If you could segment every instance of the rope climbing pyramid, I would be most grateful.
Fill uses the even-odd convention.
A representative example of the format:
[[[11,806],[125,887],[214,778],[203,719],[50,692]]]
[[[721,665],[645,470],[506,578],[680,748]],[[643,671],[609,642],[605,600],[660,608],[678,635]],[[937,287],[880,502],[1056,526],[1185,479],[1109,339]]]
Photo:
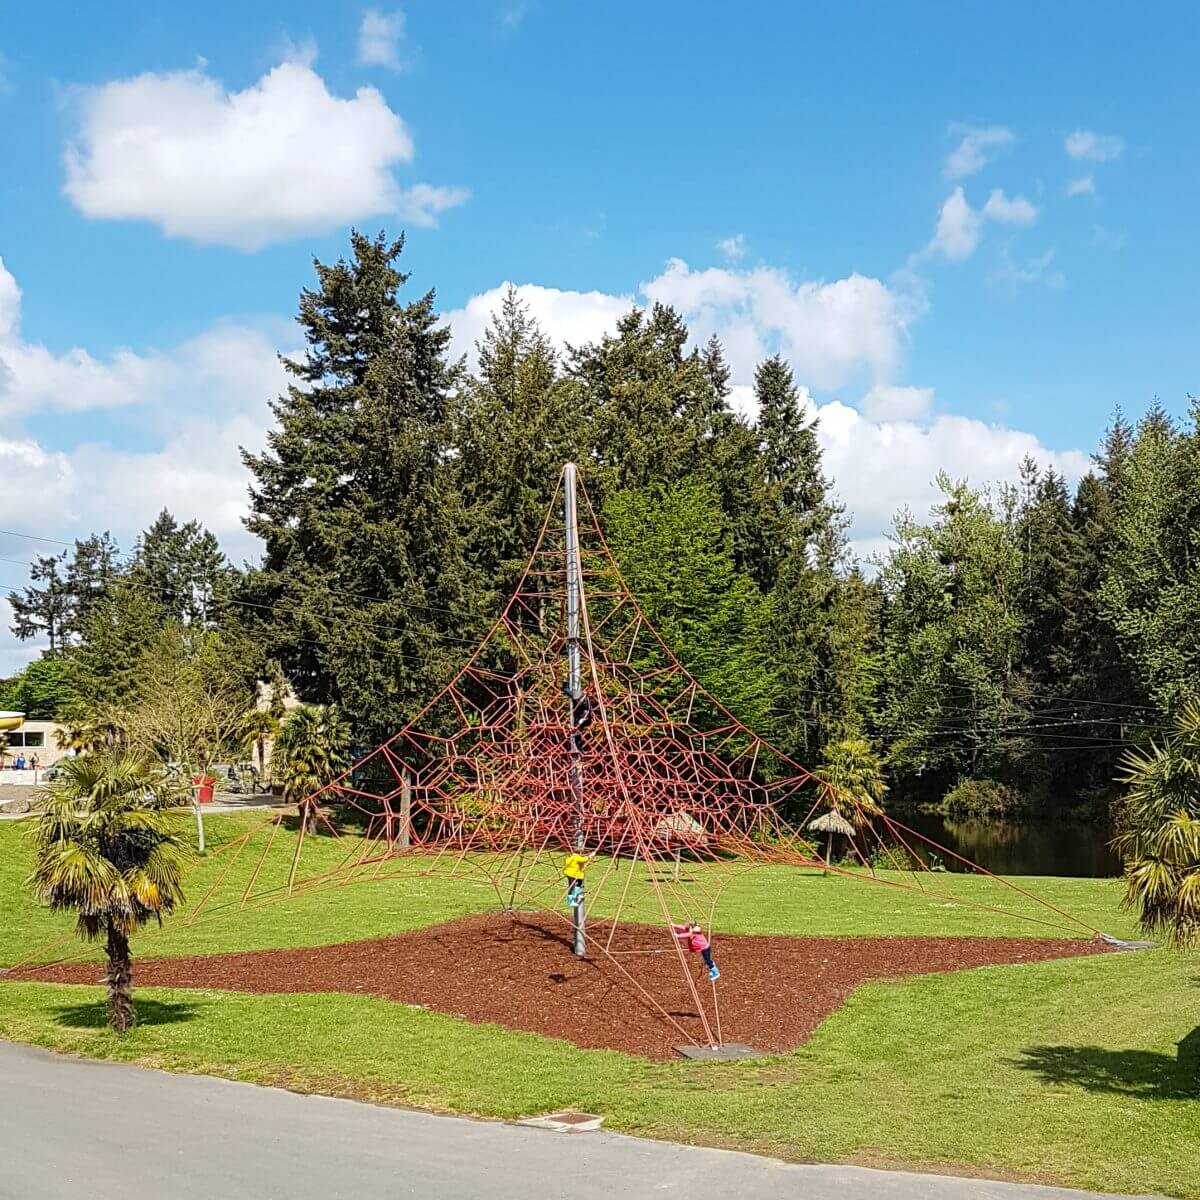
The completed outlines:
[[[934,844],[813,776],[738,720],[694,678],[653,626],[623,576],[573,464],[566,465],[520,580],[484,639],[447,685],[401,730],[300,806],[315,815],[322,833],[339,834],[323,807],[356,814],[359,833],[336,869],[305,873],[306,820],[301,821],[286,884],[257,885],[279,821],[241,897],[241,908],[320,888],[444,872],[493,890],[499,910],[535,914],[561,928],[564,953],[607,963],[629,996],[653,1010],[690,1046],[721,1047],[719,944],[710,941],[722,892],[742,872],[767,865],[818,868],[890,887],[940,894],[918,851]],[[646,984],[638,965],[647,954],[675,958],[696,1017],[688,1031]],[[860,833],[850,844],[851,865],[824,861],[803,832],[815,813],[836,812]],[[1045,906],[1046,915],[1027,918],[1056,927],[1075,918]],[[999,911],[955,895],[954,903]]]

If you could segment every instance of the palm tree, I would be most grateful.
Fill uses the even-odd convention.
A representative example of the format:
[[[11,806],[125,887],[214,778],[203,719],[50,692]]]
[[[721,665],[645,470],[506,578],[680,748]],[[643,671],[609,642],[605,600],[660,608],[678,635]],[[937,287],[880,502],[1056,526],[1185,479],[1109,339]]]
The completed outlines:
[[[1143,927],[1179,946],[1200,943],[1200,703],[1185,704],[1162,744],[1152,742],[1145,750],[1133,750],[1125,755],[1121,780],[1128,788],[1117,816],[1119,832],[1112,845],[1125,861],[1126,903],[1137,910]]]
[[[882,812],[882,804],[887,792],[880,759],[865,739],[850,737],[826,745],[816,776],[830,786],[825,797],[831,811],[860,827],[872,816]]]
[[[78,935],[90,941],[105,935],[110,1027],[121,1033],[133,1025],[132,972],[129,939],[134,932],[153,918],[161,922],[183,899],[181,880],[189,856],[186,846],[172,831],[164,805],[177,799],[160,768],[127,752],[88,755],[61,761],[61,781],[50,787],[39,804],[33,828],[37,865],[29,882],[51,909],[76,911]]]
[[[293,710],[284,721],[273,754],[273,771],[281,783],[285,802],[297,804],[306,833],[315,830],[317,808],[315,794],[344,771],[350,762],[350,731],[336,706],[301,705]]]
[[[254,707],[247,710],[242,719],[239,729],[239,743],[243,750],[255,758],[261,786],[266,786],[266,742],[278,737],[281,725],[279,718],[268,709],[262,709]]]

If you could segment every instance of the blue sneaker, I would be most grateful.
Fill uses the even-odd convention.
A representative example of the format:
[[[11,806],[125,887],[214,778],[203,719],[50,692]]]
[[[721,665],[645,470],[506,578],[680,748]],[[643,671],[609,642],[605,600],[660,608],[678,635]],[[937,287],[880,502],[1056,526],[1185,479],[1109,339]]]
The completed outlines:
[[[719,968],[715,965],[709,968],[709,978],[714,981],[720,977],[720,973]]]

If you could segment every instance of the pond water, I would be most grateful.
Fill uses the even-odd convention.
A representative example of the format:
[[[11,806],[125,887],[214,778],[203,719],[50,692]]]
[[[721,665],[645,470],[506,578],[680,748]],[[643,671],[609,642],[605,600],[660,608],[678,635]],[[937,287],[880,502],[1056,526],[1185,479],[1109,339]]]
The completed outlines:
[[[1021,823],[990,819],[949,817],[937,813],[907,812],[894,815],[898,822],[993,873],[1007,875],[1043,875],[1085,877],[1108,877],[1121,875],[1121,862],[1108,846],[1113,833],[1106,825],[1044,821]],[[952,871],[968,869],[948,856],[941,855],[946,868]],[[922,855],[922,843],[912,847]]]

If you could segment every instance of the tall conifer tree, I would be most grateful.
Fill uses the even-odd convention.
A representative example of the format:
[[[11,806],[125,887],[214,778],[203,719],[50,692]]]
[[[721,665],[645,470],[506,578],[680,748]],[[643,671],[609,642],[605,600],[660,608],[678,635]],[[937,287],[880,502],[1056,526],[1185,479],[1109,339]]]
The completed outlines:
[[[276,420],[264,454],[243,453],[255,479],[248,528],[265,542],[263,565],[247,584],[257,603],[271,605],[267,649],[278,657],[304,700],[338,703],[364,743],[390,735],[448,675],[475,630],[471,614],[469,573],[464,554],[464,515],[450,455],[456,370],[446,359],[451,332],[438,322],[432,291],[405,304],[398,296],[408,277],[395,266],[404,242],[353,233],[351,259],[316,266],[318,287],[302,292],[299,320],[309,347],[303,359],[284,362],[296,382],[272,405]]]

